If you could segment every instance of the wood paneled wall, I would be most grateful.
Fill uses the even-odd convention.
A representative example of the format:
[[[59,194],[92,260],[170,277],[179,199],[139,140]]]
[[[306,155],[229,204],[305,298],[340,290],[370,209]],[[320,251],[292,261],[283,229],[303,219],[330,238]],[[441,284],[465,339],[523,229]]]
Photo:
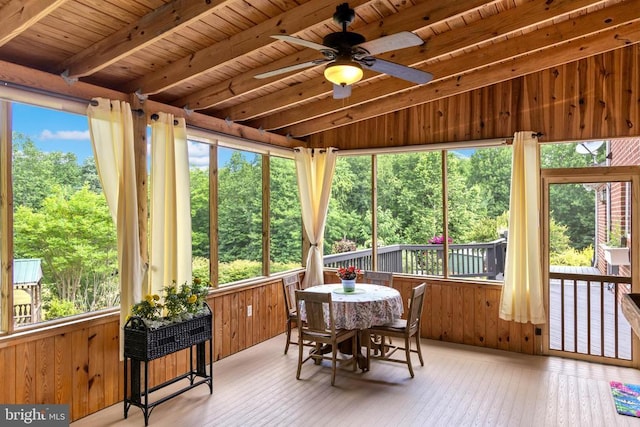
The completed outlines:
[[[69,404],[71,419],[75,420],[121,401],[124,393],[123,374],[123,363],[119,359],[119,338],[118,313],[111,313],[89,320],[80,320],[69,324],[44,328],[34,332],[22,333],[0,339],[0,396],[0,402],[7,404],[30,403],[34,404],[55,403]],[[220,359],[284,332],[285,328],[285,312],[280,279],[273,279],[257,285],[218,290],[207,299],[214,312],[214,360]],[[150,381],[153,386],[188,371],[188,349],[150,362]],[[252,305],[252,316],[247,316],[247,308]]]
[[[75,420],[121,401],[124,393],[123,364],[119,359],[119,338],[118,313],[110,313],[93,319],[81,320],[68,324],[49,327],[0,339],[0,385],[0,403],[58,403],[69,404],[71,419]],[[441,340],[527,353],[534,353],[532,326],[515,324],[497,319],[500,285],[459,283],[452,281],[428,280],[422,327],[424,337]],[[285,313],[281,279],[269,279],[260,284],[219,289],[209,296],[208,303],[213,310],[214,362],[285,332]],[[185,350],[150,362],[150,381],[152,385],[161,383],[187,371],[189,352]],[[422,282],[419,278],[396,277],[393,286],[401,291],[405,302],[409,297],[412,287]],[[339,281],[334,273],[325,273],[327,283]],[[248,315],[247,306],[251,306],[252,316]]]
[[[640,135],[640,45],[636,44],[567,64],[447,98],[435,100],[421,105],[311,136],[310,145],[316,147],[336,147],[344,149],[355,149],[361,147],[384,147],[510,137],[517,131],[528,130],[544,133],[542,141],[568,141],[590,139],[607,139]]]
[[[423,279],[414,277],[404,277],[394,276],[393,287],[399,290],[403,298],[406,312],[412,288],[423,282],[427,283],[421,326],[421,335],[425,338],[530,354],[540,353],[541,340],[534,340],[534,325],[505,321],[499,318],[499,304],[502,285],[496,284],[477,284],[452,280]],[[339,281],[333,273],[325,272],[325,283],[335,283]]]

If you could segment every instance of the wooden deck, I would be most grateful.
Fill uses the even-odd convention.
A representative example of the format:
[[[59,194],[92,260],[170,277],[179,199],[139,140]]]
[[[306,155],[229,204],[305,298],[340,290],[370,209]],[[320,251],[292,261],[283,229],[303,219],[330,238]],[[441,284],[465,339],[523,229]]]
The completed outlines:
[[[597,281],[575,280],[564,280],[564,290],[559,279],[551,279],[550,284],[549,304],[550,320],[550,349],[628,360],[631,360],[631,329],[629,325],[616,302],[615,284]],[[554,273],[589,275],[600,275],[599,271],[592,267],[561,267],[555,266],[550,269]],[[561,314],[562,294],[564,294],[564,316]],[[564,317],[564,328],[562,321]],[[617,342],[615,338],[617,333]]]
[[[326,363],[319,367],[309,363],[303,367],[301,380],[296,380],[297,348],[293,347],[287,356],[283,354],[285,336],[281,335],[214,363],[214,393],[209,395],[207,387],[199,387],[156,407],[150,417],[150,426],[188,426],[192,427],[223,426],[321,426],[472,426],[640,426],[640,418],[617,415],[609,388],[609,380],[640,384],[640,370],[554,357],[534,356],[429,340],[422,340],[426,366],[420,367],[414,355],[415,378],[411,380],[405,365],[374,361],[370,372],[354,374],[347,366],[339,370],[334,388],[330,384],[330,365]],[[144,423],[141,411],[133,407],[127,420],[123,420],[123,408],[121,403],[70,424],[74,427],[128,426],[142,427]]]

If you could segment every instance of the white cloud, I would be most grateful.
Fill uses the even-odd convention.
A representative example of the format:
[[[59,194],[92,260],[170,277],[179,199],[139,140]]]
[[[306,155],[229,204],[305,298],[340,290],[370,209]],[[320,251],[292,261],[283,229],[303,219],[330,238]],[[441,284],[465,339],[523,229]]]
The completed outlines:
[[[189,165],[194,167],[205,168],[209,166],[209,153],[210,145],[202,143],[195,143],[191,141],[188,142]]]
[[[41,140],[90,140],[90,135],[89,130],[80,131],[74,130],[70,130],[52,131],[45,129],[40,133],[39,138]]]
[[[187,140],[188,150],[188,158],[189,166],[198,168],[205,169],[209,167],[209,151],[210,145],[207,144],[194,142],[190,140]],[[147,144],[147,153],[151,153],[151,144],[149,141]]]

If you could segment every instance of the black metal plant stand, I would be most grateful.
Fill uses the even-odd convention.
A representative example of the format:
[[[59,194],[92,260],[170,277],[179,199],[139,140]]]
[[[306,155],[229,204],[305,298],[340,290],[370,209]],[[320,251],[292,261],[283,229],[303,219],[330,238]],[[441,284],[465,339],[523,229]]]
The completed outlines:
[[[151,330],[146,327],[142,319],[135,317],[130,318],[124,328],[125,338],[124,361],[124,419],[128,417],[128,411],[131,406],[140,407],[143,412],[146,426],[151,412],[155,406],[181,394],[201,384],[208,384],[211,395],[213,390],[212,368],[213,358],[213,353],[211,319],[211,311],[207,305],[208,314],[184,322],[164,326],[158,329]],[[149,361],[178,351],[189,347],[189,371],[163,383],[150,388],[148,366]],[[150,394],[184,379],[188,379],[188,384],[175,392],[150,402]],[[206,361],[206,350],[207,342],[209,349],[209,357]],[[196,352],[195,365],[193,355],[194,347]],[[207,374],[207,362],[211,366]],[[131,374],[129,379],[129,360]]]

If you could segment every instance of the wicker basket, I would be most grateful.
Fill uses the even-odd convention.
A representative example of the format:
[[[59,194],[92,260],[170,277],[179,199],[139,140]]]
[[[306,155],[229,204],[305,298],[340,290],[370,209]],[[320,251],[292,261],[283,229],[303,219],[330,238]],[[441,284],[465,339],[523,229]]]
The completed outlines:
[[[207,313],[179,323],[173,323],[154,329],[149,329],[145,324],[142,318],[135,316],[131,317],[124,326],[124,356],[130,358],[142,361],[149,361],[203,342],[212,338],[212,313],[210,307],[205,303]]]

